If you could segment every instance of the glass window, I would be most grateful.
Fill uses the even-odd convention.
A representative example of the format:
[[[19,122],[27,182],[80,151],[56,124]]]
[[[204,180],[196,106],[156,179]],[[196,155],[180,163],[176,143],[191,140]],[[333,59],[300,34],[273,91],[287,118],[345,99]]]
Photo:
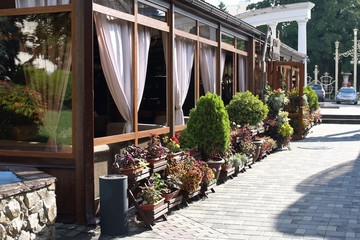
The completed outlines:
[[[196,22],[195,20],[185,16],[178,13],[175,13],[175,28],[177,29],[188,33],[197,34],[196,27]]]
[[[64,5],[71,4],[71,1],[69,0],[56,0],[58,1],[50,0],[41,0],[43,1],[35,0],[15,0],[16,9],[17,8],[21,8],[36,7],[51,6]]]
[[[226,51],[225,62],[224,70],[222,80],[222,101],[223,99],[225,105],[229,104],[229,103],[232,99],[234,93],[233,86],[234,85],[233,80],[234,60],[234,56],[232,52]]]
[[[139,2],[138,5],[138,10],[139,14],[140,14],[156,19],[161,21],[166,22],[166,12],[150,6]]]
[[[355,93],[355,89],[353,88],[343,88],[339,90],[341,91],[339,92],[346,93]]]
[[[200,37],[206,38],[210,40],[214,41],[218,40],[216,38],[216,28],[214,28],[202,23],[199,23],[199,31]]]
[[[16,16],[0,17],[0,125],[0,141],[7,140],[0,144],[2,150],[11,149],[21,149],[32,151],[72,152],[72,104],[71,41],[71,13],[52,13],[50,14],[35,14],[23,16]]]
[[[226,43],[230,45],[234,45],[234,37],[228,35],[222,34],[221,37],[221,41],[224,43]]]
[[[248,41],[243,40],[239,38],[237,38],[237,49],[244,51],[247,51],[247,45],[248,47],[247,42]]]
[[[93,2],[110,8],[121,11],[126,13],[133,14],[133,0],[93,0]]]

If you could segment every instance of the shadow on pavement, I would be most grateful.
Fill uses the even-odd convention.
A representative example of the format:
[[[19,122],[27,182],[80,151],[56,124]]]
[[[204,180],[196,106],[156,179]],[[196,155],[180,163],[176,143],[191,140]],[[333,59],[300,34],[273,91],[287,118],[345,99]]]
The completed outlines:
[[[296,188],[297,192],[305,195],[278,215],[276,225],[278,231],[288,235],[299,237],[324,237],[328,239],[345,239],[346,236],[350,239],[360,239],[360,158],[360,154],[357,159],[340,164],[314,175],[300,183]],[[359,134],[354,138],[359,141]]]

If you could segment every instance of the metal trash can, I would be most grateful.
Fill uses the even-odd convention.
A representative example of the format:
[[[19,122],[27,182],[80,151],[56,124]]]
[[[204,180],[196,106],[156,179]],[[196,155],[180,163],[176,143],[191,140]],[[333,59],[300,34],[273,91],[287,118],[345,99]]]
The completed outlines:
[[[115,236],[124,235],[128,233],[128,199],[127,195],[128,181],[128,176],[124,175],[106,175],[99,177],[100,193],[100,220],[101,234],[106,236]]]

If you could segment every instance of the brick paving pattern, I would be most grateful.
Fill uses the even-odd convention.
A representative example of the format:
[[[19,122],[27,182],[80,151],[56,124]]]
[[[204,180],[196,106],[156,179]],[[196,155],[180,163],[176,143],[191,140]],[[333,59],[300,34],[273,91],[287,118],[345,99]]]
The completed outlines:
[[[322,124],[314,127],[304,140],[291,142],[291,150],[277,152],[257,163],[250,169],[225,183],[216,187],[216,193],[209,193],[208,198],[193,201],[188,207],[174,211],[168,215],[168,221],[158,220],[152,231],[146,229],[143,224],[136,224],[131,218],[129,235],[120,239],[243,239],[256,240],[299,239],[346,239],[351,240],[360,239],[360,129],[360,125],[344,125]],[[72,230],[68,225],[58,224],[57,231],[58,235],[57,239],[113,239],[108,237],[100,237],[100,226],[84,228],[79,232],[75,224]],[[78,234],[71,237],[77,230]]]

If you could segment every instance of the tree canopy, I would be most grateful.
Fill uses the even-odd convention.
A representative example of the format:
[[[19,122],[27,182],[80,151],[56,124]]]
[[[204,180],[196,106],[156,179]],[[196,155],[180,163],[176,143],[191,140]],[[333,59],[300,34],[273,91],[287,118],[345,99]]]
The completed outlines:
[[[339,54],[352,49],[354,36],[353,31],[354,28],[359,28],[360,18],[360,1],[356,0],[311,0],[315,5],[311,13],[311,18],[307,24],[307,53],[309,57],[308,68],[308,73],[313,77],[314,66],[318,64],[320,73],[329,72],[334,77],[335,59],[334,61],[335,46],[334,41],[340,41]],[[293,48],[297,50],[297,30],[298,26],[296,22],[286,22],[278,24],[277,29],[280,33],[280,37],[281,41]],[[307,0],[262,0],[264,1],[248,5],[248,9],[256,9],[287,4],[303,2],[307,2]],[[353,67],[350,63],[351,57],[346,58],[341,58],[339,64],[339,71],[348,72],[352,72]]]

